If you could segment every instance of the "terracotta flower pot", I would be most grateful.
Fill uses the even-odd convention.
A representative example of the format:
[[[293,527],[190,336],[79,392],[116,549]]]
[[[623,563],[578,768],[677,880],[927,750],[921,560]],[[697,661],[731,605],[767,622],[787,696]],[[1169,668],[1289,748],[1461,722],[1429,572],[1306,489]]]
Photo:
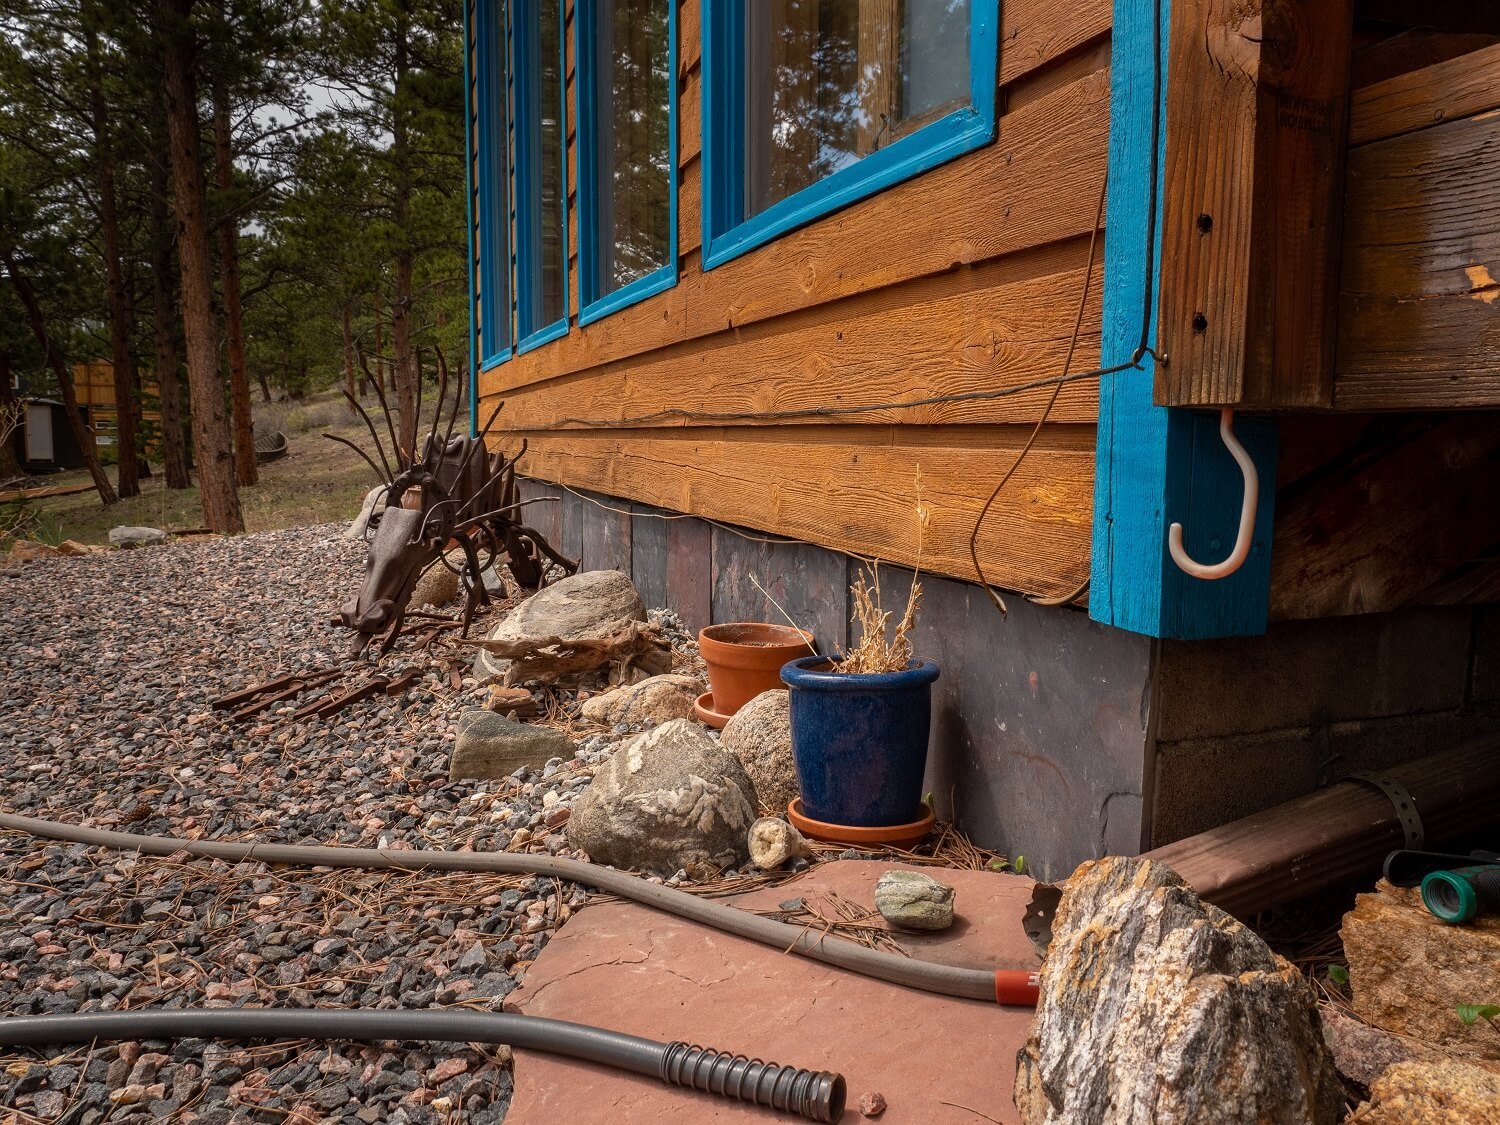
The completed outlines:
[[[721,715],[732,715],[751,699],[765,691],[782,688],[780,670],[788,661],[814,653],[812,634],[791,627],[765,623],[726,623],[706,627],[699,632],[699,648],[707,669],[714,711]]]

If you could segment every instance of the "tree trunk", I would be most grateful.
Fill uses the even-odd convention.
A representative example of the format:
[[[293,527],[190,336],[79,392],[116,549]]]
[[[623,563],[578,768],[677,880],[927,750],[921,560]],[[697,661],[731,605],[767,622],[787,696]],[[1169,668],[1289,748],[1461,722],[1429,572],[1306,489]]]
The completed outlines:
[[[15,291],[25,310],[33,333],[57,379],[70,426],[102,503],[107,506],[118,502],[118,498],[99,462],[93,435],[84,425],[72,379],[64,361],[47,331],[43,314],[29,280],[21,270],[11,248],[0,249],[0,256],[11,278]]]
[[[172,248],[166,169],[159,158],[147,161],[151,174],[151,263],[154,342],[165,481],[167,488],[184,489],[191,486],[183,410],[175,320]],[[158,149],[159,154],[166,147],[163,143]]]
[[[233,209],[221,217],[219,229],[221,279],[233,419],[236,479],[241,486],[255,485],[259,477],[255,458],[251,398],[246,371],[238,246],[239,218]],[[229,97],[223,79],[215,78],[213,85],[213,125],[216,184],[227,203],[233,192],[234,172]],[[223,17],[221,4],[216,6],[221,22]]]
[[[357,394],[353,338],[349,303],[346,301],[342,307],[342,338],[343,360],[346,391],[351,398],[355,398]],[[354,402],[349,404],[350,413],[355,413]]]
[[[378,389],[383,393],[386,388],[383,364],[383,351],[384,347],[383,332],[382,309],[379,294],[372,297],[374,322],[373,332],[375,365],[374,370],[374,377],[380,381]],[[367,389],[372,392],[378,388],[371,387]]]
[[[416,373],[413,361],[410,320],[413,298],[414,255],[411,242],[409,209],[412,190],[407,115],[402,98],[408,67],[408,42],[409,24],[406,0],[396,0],[394,99],[392,112],[393,214],[397,242],[394,258],[394,290],[392,313],[393,372],[396,390],[399,440],[408,457],[414,455],[417,428],[416,409]]]
[[[122,270],[120,229],[116,191],[115,162],[104,95],[97,31],[91,18],[85,18],[84,24],[91,123],[94,144],[93,159],[99,198],[106,295],[110,322],[111,356],[116,407],[117,475],[119,497],[126,498],[139,495],[134,389],[136,384],[135,359],[131,343],[131,315]]]
[[[157,10],[162,23],[165,95],[178,248],[181,271],[181,304],[191,406],[194,456],[199,477],[204,523],[215,532],[233,534],[244,530],[237,489],[215,339],[211,256],[203,174],[199,149],[199,124],[195,88],[196,45],[189,17],[194,0],[157,0]]]
[[[22,471],[16,455],[16,435],[21,432],[24,425],[24,415],[13,419],[15,424],[8,434],[5,430],[12,419],[11,411],[16,409],[17,398],[12,389],[12,367],[9,351],[0,346],[0,479],[11,478],[19,475]]]

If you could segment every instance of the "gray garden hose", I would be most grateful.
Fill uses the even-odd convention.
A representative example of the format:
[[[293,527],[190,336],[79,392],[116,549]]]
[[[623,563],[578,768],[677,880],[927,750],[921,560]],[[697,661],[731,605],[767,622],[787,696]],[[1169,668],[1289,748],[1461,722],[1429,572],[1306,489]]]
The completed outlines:
[[[820,932],[747,913],[606,867],[556,857],[506,853],[464,853],[424,850],[389,850],[326,846],[200,841],[102,830],[1,813],[0,827],[42,837],[162,856],[181,854],[239,862],[406,871],[438,870],[554,877],[599,889],[711,927],[874,978],[936,994],[1034,1007],[1037,998],[1036,973],[1030,970],[986,970],[945,966],[827,938]]]
[[[699,1090],[796,1114],[812,1122],[839,1122],[847,1092],[842,1075],[783,1066],[677,1041],[670,1044],[565,1021],[511,1014],[436,1010],[395,1011],[327,1008],[157,1009],[0,1018],[0,1046],[29,1046],[109,1040],[205,1038],[350,1040],[354,1041],[415,1040],[503,1044],[566,1056],[660,1079],[667,1084]]]

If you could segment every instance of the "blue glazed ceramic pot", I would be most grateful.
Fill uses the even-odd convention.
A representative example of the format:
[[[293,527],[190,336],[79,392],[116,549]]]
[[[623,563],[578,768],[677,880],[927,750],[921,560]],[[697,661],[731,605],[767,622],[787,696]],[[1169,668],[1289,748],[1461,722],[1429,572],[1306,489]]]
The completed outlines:
[[[916,660],[906,670],[891,673],[839,674],[831,671],[829,658],[810,656],[788,662],[781,670],[782,681],[788,686],[793,753],[804,813],[812,819],[842,826],[879,827],[906,824],[920,817],[931,714],[931,684],[940,676],[937,663]]]

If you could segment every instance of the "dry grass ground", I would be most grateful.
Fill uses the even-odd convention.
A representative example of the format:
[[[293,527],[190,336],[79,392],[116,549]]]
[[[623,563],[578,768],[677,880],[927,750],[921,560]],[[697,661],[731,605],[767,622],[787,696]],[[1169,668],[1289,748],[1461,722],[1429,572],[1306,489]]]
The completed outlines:
[[[287,432],[290,451],[286,457],[260,466],[260,483],[239,491],[247,531],[256,532],[353,519],[365,492],[376,483],[370,469],[350,449],[320,436],[327,431],[369,445],[368,433],[335,393],[324,393],[300,403],[276,403],[257,406],[256,429]],[[121,525],[144,525],[177,532],[203,525],[198,489],[167,490],[158,464],[153,464],[154,476],[142,482],[142,494],[104,509],[93,492],[33,501],[32,537],[55,543],[70,538],[86,543],[106,543],[109,529]],[[49,477],[48,484],[89,483],[87,472],[80,470]],[[367,406],[379,420],[378,409],[372,400]]]

